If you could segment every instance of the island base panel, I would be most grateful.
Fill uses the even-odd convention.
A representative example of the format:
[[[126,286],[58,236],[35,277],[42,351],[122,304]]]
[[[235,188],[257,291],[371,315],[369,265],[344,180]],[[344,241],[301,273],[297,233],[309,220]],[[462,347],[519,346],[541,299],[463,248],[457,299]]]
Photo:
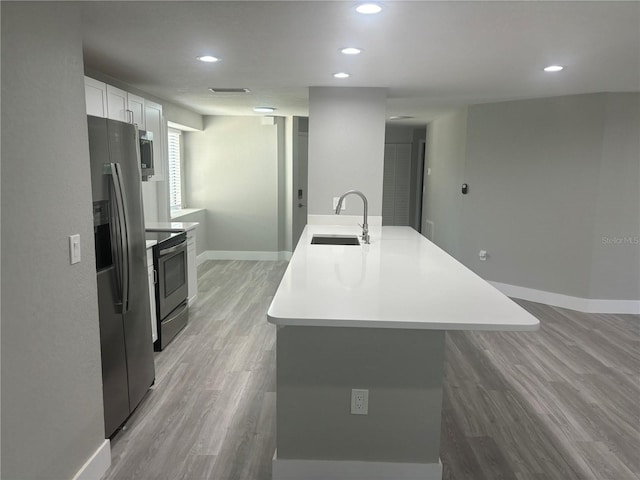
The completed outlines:
[[[312,460],[299,460],[277,459],[277,450],[273,460],[272,480],[279,480],[413,480],[442,480],[442,463],[427,464],[382,462],[342,461]]]
[[[441,479],[441,469],[439,459],[445,331],[359,328],[307,327],[285,326],[277,329],[277,456],[274,460],[274,476],[290,467],[315,469],[321,464],[331,469],[363,467],[365,474],[374,463],[400,469],[394,475],[414,465],[424,469],[424,476],[405,477],[423,480]],[[369,389],[369,415],[350,415],[351,389]]]

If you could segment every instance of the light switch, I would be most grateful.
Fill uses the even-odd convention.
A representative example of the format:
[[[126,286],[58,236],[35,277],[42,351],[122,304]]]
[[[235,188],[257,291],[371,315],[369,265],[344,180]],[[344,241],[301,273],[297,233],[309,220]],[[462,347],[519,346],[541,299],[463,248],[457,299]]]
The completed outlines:
[[[70,264],[75,264],[80,262],[81,258],[80,234],[77,234],[69,236]]]

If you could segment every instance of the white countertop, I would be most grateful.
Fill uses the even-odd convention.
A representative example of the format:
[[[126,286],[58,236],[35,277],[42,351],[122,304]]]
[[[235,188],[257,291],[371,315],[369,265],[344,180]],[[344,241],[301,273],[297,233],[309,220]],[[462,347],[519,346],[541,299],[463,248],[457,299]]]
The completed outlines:
[[[199,222],[145,222],[145,230],[150,231],[157,231],[180,232],[184,232],[192,230],[196,228],[199,224]]]
[[[352,246],[310,245],[313,233],[346,234],[361,234],[359,226],[307,225],[301,237],[268,312],[268,321],[278,325],[455,330],[538,330],[538,320],[495,288],[410,227],[372,227],[370,245]]]
[[[146,240],[146,249],[152,248],[153,246],[157,244],[157,241],[155,240]]]

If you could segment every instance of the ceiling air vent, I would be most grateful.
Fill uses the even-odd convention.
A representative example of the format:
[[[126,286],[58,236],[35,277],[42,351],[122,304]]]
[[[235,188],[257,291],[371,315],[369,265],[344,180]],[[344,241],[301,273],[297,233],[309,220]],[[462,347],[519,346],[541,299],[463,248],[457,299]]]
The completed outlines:
[[[238,93],[242,94],[246,93],[250,93],[250,89],[246,88],[224,88],[212,87],[208,90],[215,94],[225,94]]]

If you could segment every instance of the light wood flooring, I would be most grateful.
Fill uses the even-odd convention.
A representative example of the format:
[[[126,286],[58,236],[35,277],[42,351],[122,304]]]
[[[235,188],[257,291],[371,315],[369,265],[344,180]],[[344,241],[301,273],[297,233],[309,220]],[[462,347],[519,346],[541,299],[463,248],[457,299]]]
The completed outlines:
[[[541,320],[541,330],[532,333],[480,332],[448,332],[447,342],[441,452],[445,480],[639,480],[640,464],[640,316],[590,315],[518,300],[520,304]],[[104,479],[271,480],[271,460],[275,446],[275,328],[266,322],[266,311],[286,266],[286,262],[210,261],[198,266],[199,295],[190,312],[189,325],[164,352],[156,353],[156,383],[123,429],[112,440],[112,466]]]

